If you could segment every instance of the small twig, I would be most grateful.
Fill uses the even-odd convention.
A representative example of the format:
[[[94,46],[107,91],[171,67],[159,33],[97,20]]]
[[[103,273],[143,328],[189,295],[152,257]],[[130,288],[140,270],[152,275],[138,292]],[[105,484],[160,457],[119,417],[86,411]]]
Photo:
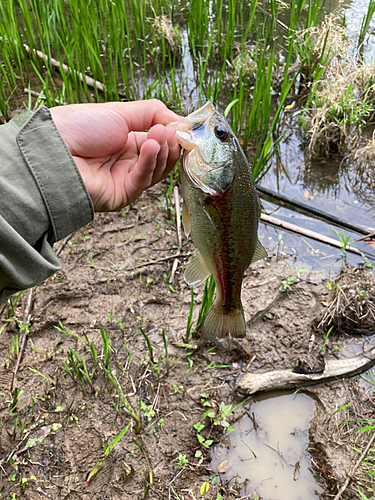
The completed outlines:
[[[182,255],[179,253],[177,253],[170,256],[165,257],[161,258],[151,261],[147,261],[132,267],[125,269],[128,271],[132,270],[146,266],[157,264],[157,263],[165,261],[176,258],[177,257]]]
[[[274,448],[266,443],[262,443],[266,446],[273,451],[284,461],[287,466],[289,466],[289,465],[285,458],[283,457],[282,452],[279,451]],[[282,468],[284,468],[283,464],[281,464],[282,466]]]
[[[375,432],[373,432],[372,436],[369,441],[364,451],[359,458],[348,476],[346,480],[333,500],[338,500],[342,497],[341,496],[347,487],[354,474],[365,457],[373,442],[375,438]]]
[[[273,16],[268,12],[263,9],[258,3],[256,6],[256,7],[259,11],[268,17],[272,20],[273,20]],[[283,23],[277,19],[275,19],[275,21],[283,30],[288,31],[289,28]]]
[[[367,239],[371,239],[371,238],[375,237],[375,232],[371,232],[373,233],[370,233],[354,240],[356,242],[362,241]]]
[[[176,273],[179,261],[178,258],[175,258],[175,259],[172,266],[171,275],[169,281],[169,283],[173,283],[175,274]]]
[[[181,253],[182,243],[181,221],[180,208],[179,195],[179,191],[176,185],[173,190],[174,200],[175,204],[176,222],[177,233],[178,243],[178,255],[182,254]],[[177,271],[179,261],[177,256],[173,263],[171,274],[169,281],[169,283],[173,283],[176,271]]]
[[[24,92],[38,98],[46,99],[46,98],[45,94],[37,92],[31,89],[24,88]],[[55,98],[54,101],[58,104],[60,104],[60,103],[59,99]],[[62,104],[66,105],[68,104],[64,101]]]
[[[13,387],[19,367],[26,343],[27,337],[28,336],[27,332],[24,332],[22,338],[21,342],[21,346],[19,352],[15,369],[13,374],[11,386],[11,392],[13,389]],[[35,287],[30,289],[27,302],[26,308],[24,312],[23,319],[23,325],[29,322],[31,317],[30,313],[32,306],[32,302],[34,297]]]
[[[246,442],[245,440],[241,439],[241,440],[253,455],[253,456],[256,460],[257,457],[255,453],[251,448]]]
[[[55,253],[57,257],[59,255],[68,242],[72,237],[74,233],[73,233],[69,235],[62,240],[61,244]]]

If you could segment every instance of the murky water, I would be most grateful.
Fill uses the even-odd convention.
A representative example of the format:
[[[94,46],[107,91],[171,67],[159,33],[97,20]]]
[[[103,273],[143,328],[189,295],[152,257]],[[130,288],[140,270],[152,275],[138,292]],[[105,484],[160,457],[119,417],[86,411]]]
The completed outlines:
[[[286,116],[289,126],[289,132],[280,146],[280,153],[266,177],[262,181],[262,185],[304,203],[371,230],[375,229],[375,201],[374,188],[368,180],[368,173],[361,172],[357,165],[341,163],[341,158],[316,161],[312,163],[307,160],[306,151],[300,136],[296,121]],[[285,253],[293,256],[295,267],[306,267],[311,271],[317,271],[321,277],[338,273],[343,263],[338,250],[308,238],[300,237],[261,224],[260,233],[267,247],[276,251],[281,255]],[[324,13],[336,12],[345,17],[349,36],[355,39],[368,8],[369,0],[326,0]],[[329,225],[304,216],[283,208],[264,202],[264,207],[268,213],[276,211],[275,216],[338,240],[335,234]],[[364,47],[364,55],[368,62],[375,60],[375,31],[372,31]],[[350,243],[362,251],[374,255],[373,249],[366,243],[353,243],[360,235],[345,230],[345,234],[351,236]],[[361,257],[346,254],[350,265],[362,261]],[[375,19],[370,26],[374,29]]]
[[[264,500],[317,500],[323,492],[323,485],[319,484],[318,479],[314,474],[311,465],[311,458],[308,450],[309,438],[308,433],[309,425],[314,413],[315,403],[310,397],[301,393],[265,397],[259,398],[253,402],[249,410],[249,415],[245,416],[235,425],[235,431],[226,435],[220,444],[213,451],[212,469],[220,473],[222,479],[227,479],[242,485],[242,494],[252,495],[254,491]]]

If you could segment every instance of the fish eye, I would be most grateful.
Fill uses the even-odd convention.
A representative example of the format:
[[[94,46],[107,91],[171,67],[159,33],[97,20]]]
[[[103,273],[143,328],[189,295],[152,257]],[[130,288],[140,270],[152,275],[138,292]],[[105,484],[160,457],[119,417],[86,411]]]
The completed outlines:
[[[223,126],[216,126],[214,130],[214,132],[217,138],[221,140],[223,143],[228,137],[229,133],[227,129]]]

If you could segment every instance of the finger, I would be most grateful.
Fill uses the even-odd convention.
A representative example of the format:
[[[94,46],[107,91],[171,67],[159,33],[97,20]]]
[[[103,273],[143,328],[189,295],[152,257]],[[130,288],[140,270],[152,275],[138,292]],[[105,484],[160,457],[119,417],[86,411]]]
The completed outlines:
[[[122,103],[106,103],[105,105],[111,108],[125,120],[129,129],[135,131],[142,131],[150,129],[153,126],[157,124],[166,124],[173,121],[177,121],[183,118],[167,108],[160,100],[154,99],[149,100],[145,100]]]
[[[139,157],[135,167],[129,174],[129,183],[126,187],[127,194],[129,199],[128,203],[130,203],[140,196],[141,193],[152,185],[152,180],[157,161],[157,157],[160,150],[160,144],[152,138],[144,142],[140,149]]]
[[[161,125],[156,125],[151,128],[148,134],[148,139],[153,139],[159,142],[160,148],[157,158],[155,168],[153,173],[152,182],[153,184],[157,182],[163,178],[163,173],[166,167],[169,153],[169,147],[167,143],[167,131],[165,127]]]
[[[167,165],[167,168],[170,169],[174,167],[180,156],[181,151],[181,147],[179,143],[178,143],[176,131],[175,129],[171,127],[166,127],[167,133],[167,142],[169,149],[169,153]]]

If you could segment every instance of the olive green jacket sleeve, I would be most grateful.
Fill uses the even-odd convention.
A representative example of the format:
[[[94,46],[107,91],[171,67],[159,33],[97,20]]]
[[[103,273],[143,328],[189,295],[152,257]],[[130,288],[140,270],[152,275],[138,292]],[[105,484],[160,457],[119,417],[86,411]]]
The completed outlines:
[[[91,201],[78,170],[46,107],[41,107],[34,113],[19,115],[8,123],[0,126],[0,304],[12,293],[36,285],[60,269],[60,263],[53,251],[53,244],[91,221],[94,215]]]

